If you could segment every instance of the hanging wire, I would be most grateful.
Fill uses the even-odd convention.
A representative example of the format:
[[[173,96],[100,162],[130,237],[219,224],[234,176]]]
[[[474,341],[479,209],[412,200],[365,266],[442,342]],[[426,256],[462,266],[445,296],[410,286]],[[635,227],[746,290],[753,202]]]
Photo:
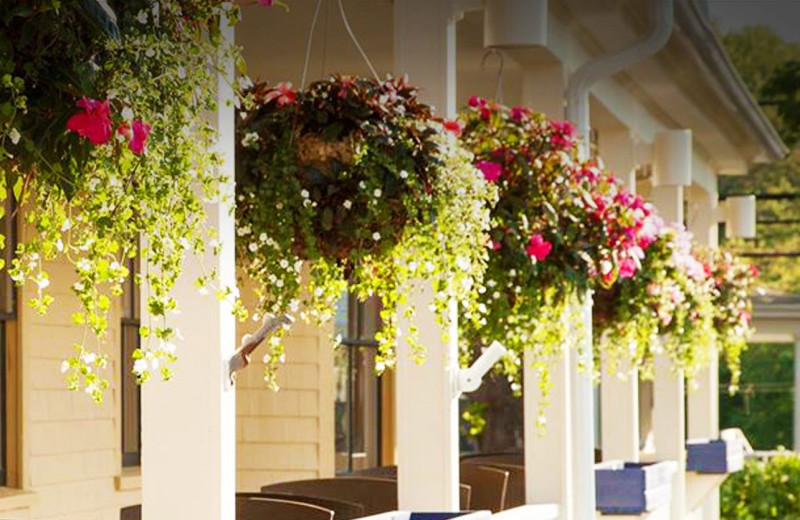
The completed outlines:
[[[484,69],[488,58],[493,55],[497,55],[500,59],[499,64],[500,65],[496,79],[494,98],[498,103],[503,103],[503,90],[504,64],[504,55],[502,51],[492,48],[487,51],[483,56],[481,63],[481,68]]]
[[[304,65],[302,74],[300,88],[302,91],[305,87],[312,45],[314,32],[322,2],[322,0],[318,0],[316,6],[312,22],[307,39]]]
[[[380,78],[368,57],[362,48],[350,26],[343,6],[342,0],[337,0],[343,23],[351,39],[354,44],[369,68],[376,81],[380,82]]]
[[[325,73],[327,61],[327,54],[329,38],[330,12],[330,1],[325,1],[326,9],[324,23],[323,44],[320,77],[325,77]]]

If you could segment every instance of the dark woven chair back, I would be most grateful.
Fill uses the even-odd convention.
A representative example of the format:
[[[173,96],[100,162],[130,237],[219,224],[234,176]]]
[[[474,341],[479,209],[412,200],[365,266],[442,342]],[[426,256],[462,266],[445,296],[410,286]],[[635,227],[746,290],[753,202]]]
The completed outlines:
[[[481,465],[502,464],[524,466],[524,452],[508,452],[506,453],[482,453],[465,455],[461,457],[461,464],[477,464]]]
[[[524,466],[507,464],[493,463],[488,465],[508,472],[508,482],[505,500],[504,509],[508,509],[520,506],[525,505],[525,471]]]
[[[489,510],[495,513],[503,510],[505,505],[509,475],[508,471],[499,468],[474,464],[460,464],[460,479],[461,483],[469,485],[472,490],[470,508],[474,510]]]
[[[254,496],[250,494],[243,496],[237,494],[236,501],[236,520],[334,520],[334,511],[316,505],[295,501]]]
[[[395,479],[364,477],[344,477],[283,482],[267,485],[261,488],[261,493],[285,493],[315,497],[328,498],[341,501],[352,502],[364,506],[364,515],[371,515],[397,509],[397,488]]]
[[[121,509],[120,514],[120,520],[141,520],[142,516],[141,505],[134,505]]]
[[[351,520],[360,518],[365,516],[365,510],[362,504],[329,498],[309,496],[286,493],[272,492],[274,493],[237,493],[237,496],[250,497],[258,497],[287,500],[305,503],[314,505],[334,511],[334,520]]]

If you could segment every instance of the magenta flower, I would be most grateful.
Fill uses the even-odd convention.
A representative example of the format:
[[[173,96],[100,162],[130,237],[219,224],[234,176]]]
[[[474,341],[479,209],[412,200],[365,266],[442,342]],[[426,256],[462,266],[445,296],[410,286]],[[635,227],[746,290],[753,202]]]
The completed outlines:
[[[274,5],[275,1],[276,0],[257,0],[259,5],[261,5],[263,7],[271,7]]]
[[[550,140],[552,146],[558,149],[563,149],[571,147],[574,141],[574,135],[575,129],[571,122],[567,121],[550,121],[550,129],[553,133]]]
[[[526,107],[516,106],[511,108],[511,115],[513,120],[518,123],[528,119],[532,111]]]
[[[626,258],[620,262],[619,269],[619,278],[624,279],[633,277],[638,269],[635,261],[630,258]]]
[[[478,169],[480,169],[486,179],[491,182],[495,182],[501,176],[502,172],[502,168],[500,164],[494,162],[486,161],[479,161],[476,165]]]
[[[76,114],[69,118],[66,125],[68,131],[72,131],[83,137],[87,138],[93,145],[102,145],[109,141],[112,135],[112,123],[110,117],[110,107],[108,101],[99,101],[83,97],[75,104],[85,112]]]
[[[541,234],[535,234],[530,238],[529,243],[526,249],[527,253],[530,257],[535,257],[538,261],[542,261],[547,258],[551,251],[553,246],[552,244],[544,239]]]
[[[134,120],[132,126],[132,134],[129,147],[134,154],[140,155],[144,152],[149,134],[152,129],[150,125],[139,120]]]

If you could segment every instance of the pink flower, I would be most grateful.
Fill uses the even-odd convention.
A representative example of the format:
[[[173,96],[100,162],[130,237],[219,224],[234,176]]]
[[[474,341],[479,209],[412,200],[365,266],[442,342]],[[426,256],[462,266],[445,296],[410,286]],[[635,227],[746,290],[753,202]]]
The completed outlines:
[[[257,0],[260,6],[261,5],[263,7],[271,7],[274,5],[275,1],[276,0]]]
[[[754,264],[750,264],[749,268],[750,274],[753,277],[758,277],[760,274],[760,270]]]
[[[108,100],[103,102],[83,97],[75,104],[86,112],[73,115],[67,122],[66,126],[69,131],[75,132],[79,135],[88,139],[93,145],[101,145],[106,143],[112,137],[112,123],[110,117],[110,108]]]
[[[551,137],[550,142],[552,146],[558,149],[568,148],[573,145],[574,132],[574,128],[571,122],[567,121],[550,121],[549,127],[553,134]]]
[[[739,315],[739,320],[747,326],[750,322],[752,318],[752,317],[750,313],[746,311],[741,311]]]
[[[468,101],[468,105],[471,107],[481,107],[485,106],[486,102],[485,100],[476,96],[471,96]]]
[[[619,265],[619,278],[625,279],[626,278],[632,278],[635,274],[638,269],[635,261],[630,258],[626,258],[621,261]]]
[[[265,103],[275,100],[280,107],[295,103],[296,98],[296,94],[294,90],[292,90],[292,82],[281,82],[265,96]]]
[[[490,239],[489,246],[493,251],[495,251],[500,250],[502,247],[502,243],[491,240]]]
[[[459,120],[447,120],[443,122],[444,129],[452,133],[456,138],[461,136],[463,130],[463,126]]]
[[[530,238],[529,243],[526,249],[527,253],[530,257],[535,257],[538,261],[542,261],[547,258],[551,251],[553,246],[552,244],[544,239],[541,234],[535,234]]]
[[[151,129],[150,125],[139,120],[134,120],[132,126],[132,135],[129,147],[134,154],[141,155],[144,151],[146,147],[146,143]]]
[[[502,168],[500,164],[494,162],[486,161],[479,161],[476,165],[478,169],[480,169],[487,180],[491,182],[495,182],[501,176],[502,172]]]

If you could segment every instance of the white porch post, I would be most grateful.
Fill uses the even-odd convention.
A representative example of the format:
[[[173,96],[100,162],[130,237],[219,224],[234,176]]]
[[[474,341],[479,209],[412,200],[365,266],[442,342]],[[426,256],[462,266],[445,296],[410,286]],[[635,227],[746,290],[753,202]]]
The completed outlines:
[[[410,359],[408,346],[402,338],[398,341],[398,361],[396,374],[398,498],[400,510],[458,511],[459,507],[458,434],[458,401],[453,392],[453,377],[458,369],[456,307],[452,308],[449,341],[442,342],[442,331],[429,307],[434,298],[427,282],[419,281],[419,286],[412,289],[410,304],[416,308],[416,320],[422,342],[429,356],[424,364],[418,366]],[[394,57],[396,74],[407,74],[412,82],[419,86],[422,97],[437,109],[441,116],[453,116],[455,112],[455,22],[450,2],[410,0],[394,2]],[[405,320],[400,321],[401,330],[409,330]]]
[[[148,520],[199,518],[211,520],[232,520],[235,515],[235,391],[226,386],[227,375],[225,361],[235,348],[235,321],[228,304],[210,296],[200,297],[194,282],[202,273],[200,258],[188,258],[174,291],[182,313],[170,317],[170,323],[181,331],[185,339],[180,343],[174,379],[166,383],[154,380],[142,386],[142,487],[143,519]],[[224,285],[235,287],[234,246],[234,221],[227,203],[206,203],[209,224],[217,229],[222,248],[218,257],[208,253],[203,260],[206,269],[216,268]],[[226,103],[234,97],[229,86],[233,79],[232,63],[225,63],[225,74],[219,77],[218,87],[219,105],[216,120],[219,137],[218,147],[225,157],[224,171],[232,178],[234,166],[234,109]],[[221,188],[232,197],[233,182]],[[233,29],[224,27],[225,36],[233,39]],[[147,310],[143,303],[141,311],[145,317]]]
[[[670,520],[683,520],[685,516],[686,502],[686,482],[685,473],[686,467],[685,444],[685,409],[684,405],[685,393],[684,376],[682,371],[673,371],[670,360],[665,355],[657,355],[655,360],[654,389],[654,413],[653,418],[656,454],[658,460],[670,460],[677,461],[678,467],[672,481],[672,497],[670,511]]]
[[[589,519],[595,516],[596,495],[594,465],[595,429],[595,390],[592,377],[593,363],[592,322],[592,293],[588,292],[579,308],[580,324],[578,333],[582,334],[578,349],[570,359],[570,368],[571,394],[573,398],[570,409],[572,416],[572,478],[574,493],[573,498],[573,510],[576,520]]]
[[[602,367],[600,388],[601,406],[601,428],[602,456],[604,461],[617,460],[639,462],[639,413],[638,370],[630,370],[625,379],[610,373]],[[636,192],[635,166],[635,143],[631,136],[631,131],[626,129],[603,133],[600,152],[607,167],[618,175],[625,187],[631,192]],[[620,369],[625,370],[623,365]]]
[[[533,366],[534,359],[531,352],[526,350],[523,357],[524,369],[523,376],[525,468],[526,486],[526,503],[531,504],[554,503],[559,505],[560,520],[573,520],[572,452],[570,440],[572,436],[571,419],[570,359],[574,352],[567,351],[551,373],[552,388],[547,402],[542,403],[541,393],[538,387],[539,377]],[[544,435],[539,435],[537,426],[538,412],[544,403],[545,407],[546,429]]]
[[[573,401],[570,375],[571,359],[576,353],[568,350],[550,373],[552,386],[548,398],[543,403],[539,386],[539,375],[533,366],[534,360],[531,351],[526,351],[523,356],[524,420],[524,440],[526,488],[526,503],[531,504],[551,503],[559,505],[559,519],[564,520],[575,519],[574,504],[575,490],[573,484],[573,442],[572,415]],[[552,118],[561,118],[564,110],[564,91],[566,87],[566,77],[562,64],[553,62],[543,69],[537,68],[536,72],[527,72],[523,74],[522,97],[523,104]],[[544,435],[539,435],[538,421],[541,408],[545,414]]]
[[[698,373],[696,380],[696,387],[688,393],[688,438],[719,438],[719,352],[715,347],[710,354],[709,365]],[[699,244],[711,247],[718,247],[718,220],[717,216],[718,196],[716,192],[709,192],[694,188],[690,195],[688,221],[688,227]],[[709,493],[702,506],[702,520],[718,520],[720,512],[720,500],[719,489],[716,488]]]
[[[795,347],[794,370],[794,400],[793,427],[793,451],[800,451],[800,330],[794,332]]]
[[[655,360],[653,424],[657,459],[678,461],[678,468],[673,478],[671,509],[670,519],[675,520],[684,520],[686,505],[686,495],[685,470],[686,466],[685,443],[685,384],[683,372],[672,370],[670,360],[660,353]],[[651,194],[653,201],[666,223],[684,224],[683,187],[691,184],[692,147],[690,130],[673,130],[658,133],[654,148],[654,187]]]

